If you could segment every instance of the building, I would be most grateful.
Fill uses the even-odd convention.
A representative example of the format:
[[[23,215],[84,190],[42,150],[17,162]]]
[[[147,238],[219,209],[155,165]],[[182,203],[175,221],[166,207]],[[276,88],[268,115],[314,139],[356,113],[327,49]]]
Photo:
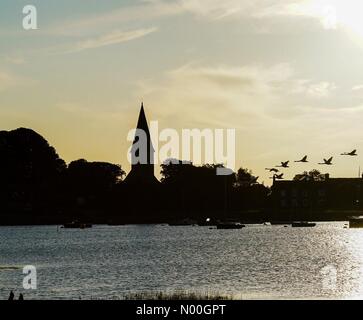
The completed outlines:
[[[156,178],[154,174],[154,156],[155,150],[154,150],[150,133],[146,117],[144,107],[142,103],[137,124],[136,129],[141,131],[145,138],[145,143],[140,143],[143,142],[139,140],[140,132],[137,131],[132,145],[131,150],[132,167],[130,172],[125,179],[125,183],[131,185],[136,185],[139,187],[146,185],[159,184],[159,182]]]
[[[300,219],[317,220],[346,220],[348,216],[361,214],[363,201],[363,176],[360,178],[331,178],[326,174],[323,179],[319,180],[309,179],[285,181],[274,181],[269,199],[269,207],[274,218],[279,219],[296,220]]]
[[[154,150],[150,133],[143,104],[142,103],[139,115],[136,129],[141,131],[142,137],[140,141],[140,132],[136,131],[134,140],[130,150],[131,154],[132,164],[131,170],[125,179],[122,185],[122,193],[124,196],[123,208],[124,212],[122,216],[123,222],[132,223],[156,223],[164,221],[163,211],[162,190],[161,184],[154,174]],[[113,220],[117,220],[117,217]]]

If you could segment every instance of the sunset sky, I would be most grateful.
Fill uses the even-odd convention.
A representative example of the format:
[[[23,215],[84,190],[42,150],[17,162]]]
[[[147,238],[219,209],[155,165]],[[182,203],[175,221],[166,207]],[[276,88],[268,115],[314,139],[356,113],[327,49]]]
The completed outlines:
[[[264,168],[274,166],[285,160],[296,161],[306,154],[311,162],[307,164],[294,164],[285,171],[287,179],[305,170],[316,168],[335,176],[356,177],[363,153],[363,2],[355,0],[298,1],[276,0],[89,0],[2,0],[0,6],[0,130],[10,130],[19,127],[31,128],[42,134],[67,162],[81,158],[91,161],[107,161],[121,164],[128,172],[129,168],[126,158],[129,143],[126,139],[128,131],[135,126],[141,101],[144,101],[148,120],[159,120],[159,128],[236,128],[237,165],[249,168],[267,184],[271,183]],[[38,11],[38,30],[25,31],[22,27],[23,7],[28,4],[34,4]],[[323,167],[316,164],[323,159],[333,156],[334,167]],[[358,148],[358,157],[343,157],[338,154]]]

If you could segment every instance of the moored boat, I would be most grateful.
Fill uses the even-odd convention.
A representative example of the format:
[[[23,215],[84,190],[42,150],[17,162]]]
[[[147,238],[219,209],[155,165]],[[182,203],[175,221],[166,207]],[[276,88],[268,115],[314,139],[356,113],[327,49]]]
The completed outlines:
[[[297,222],[292,222],[291,226],[294,227],[315,227],[316,225],[316,223],[304,221],[301,221]]]
[[[349,228],[363,228],[363,216],[352,216],[354,217],[349,217]]]
[[[286,221],[288,220],[284,221],[283,220],[281,221],[270,221],[271,225],[289,225],[293,222],[290,221]]]
[[[217,229],[241,229],[246,226],[242,224],[237,222],[222,222],[217,224]]]
[[[207,219],[198,221],[198,226],[215,226],[217,223],[214,219],[208,218]]]
[[[79,229],[92,228],[92,224],[88,223],[81,223],[77,221],[73,221],[69,223],[65,223],[62,227],[62,228],[69,229]]]

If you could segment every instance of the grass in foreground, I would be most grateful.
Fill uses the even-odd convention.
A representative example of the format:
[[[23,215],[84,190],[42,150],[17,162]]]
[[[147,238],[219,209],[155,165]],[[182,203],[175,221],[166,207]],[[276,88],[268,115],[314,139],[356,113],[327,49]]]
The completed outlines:
[[[163,291],[156,292],[151,291],[149,292],[137,292],[125,294],[124,299],[127,300],[233,300],[233,295],[225,295],[217,293],[203,292],[204,293],[198,292],[183,291],[167,292],[161,292]]]

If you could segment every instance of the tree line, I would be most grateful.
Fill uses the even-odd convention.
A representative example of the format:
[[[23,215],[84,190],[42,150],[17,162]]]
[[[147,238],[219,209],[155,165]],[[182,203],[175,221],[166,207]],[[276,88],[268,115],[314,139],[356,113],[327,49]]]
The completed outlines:
[[[0,224],[34,224],[63,223],[74,219],[100,223],[114,222],[127,223],[165,222],[175,219],[187,217],[198,220],[210,217],[240,216],[242,212],[258,217],[258,213],[263,209],[269,192],[269,188],[257,182],[256,178],[251,171],[241,168],[235,173],[229,176],[216,176],[216,168],[221,165],[212,164],[196,166],[191,163],[183,163],[174,159],[161,165],[161,185],[151,187],[146,185],[128,186],[124,181],[126,174],[121,165],[103,162],[89,162],[84,159],[75,160],[68,164],[58,155],[54,147],[50,146],[46,139],[31,129],[20,128],[12,131],[0,131]]]

